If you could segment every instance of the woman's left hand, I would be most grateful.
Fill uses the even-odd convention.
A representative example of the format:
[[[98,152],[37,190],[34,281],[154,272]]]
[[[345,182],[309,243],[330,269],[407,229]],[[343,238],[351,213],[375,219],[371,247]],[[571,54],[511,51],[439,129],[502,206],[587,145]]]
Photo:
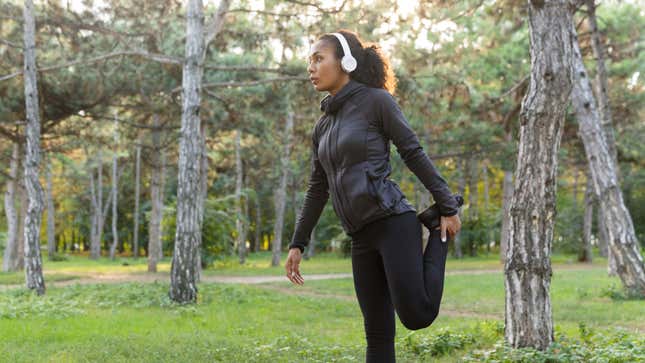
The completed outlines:
[[[461,222],[458,213],[454,215],[449,217],[441,216],[440,224],[441,234],[441,241],[446,242],[448,238],[452,238],[460,231],[461,227]]]

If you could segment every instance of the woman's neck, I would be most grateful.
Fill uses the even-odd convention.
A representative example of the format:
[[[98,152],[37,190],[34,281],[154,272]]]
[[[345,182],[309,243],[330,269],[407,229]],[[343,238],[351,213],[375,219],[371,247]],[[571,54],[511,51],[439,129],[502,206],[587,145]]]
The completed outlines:
[[[332,95],[330,96],[335,96],[348,82],[349,84],[350,79],[349,77],[345,77],[344,81],[341,82],[341,84],[332,90],[331,90],[328,92]]]

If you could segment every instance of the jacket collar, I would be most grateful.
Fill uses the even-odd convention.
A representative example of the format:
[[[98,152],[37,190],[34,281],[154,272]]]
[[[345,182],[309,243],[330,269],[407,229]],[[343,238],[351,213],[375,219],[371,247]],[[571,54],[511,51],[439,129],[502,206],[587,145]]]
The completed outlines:
[[[336,113],[347,100],[361,89],[365,87],[365,85],[357,81],[350,79],[348,83],[346,83],[333,97],[330,93],[322,99],[320,103],[320,109],[326,113],[324,114],[331,114]]]

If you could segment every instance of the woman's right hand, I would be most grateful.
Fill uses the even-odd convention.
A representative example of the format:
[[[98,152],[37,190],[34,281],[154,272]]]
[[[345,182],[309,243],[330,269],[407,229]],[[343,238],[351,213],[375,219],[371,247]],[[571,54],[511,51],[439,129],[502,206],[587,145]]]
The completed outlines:
[[[302,258],[302,254],[299,248],[295,247],[290,249],[288,255],[285,265],[287,276],[294,284],[298,284],[300,285],[304,284],[304,280],[300,273],[299,269],[299,265]]]

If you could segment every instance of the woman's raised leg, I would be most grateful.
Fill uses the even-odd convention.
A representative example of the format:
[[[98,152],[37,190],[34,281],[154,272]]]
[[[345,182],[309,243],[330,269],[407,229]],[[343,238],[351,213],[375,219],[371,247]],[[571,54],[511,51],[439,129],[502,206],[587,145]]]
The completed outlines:
[[[430,326],[438,315],[443,291],[448,245],[440,240],[440,230],[434,230],[430,232],[428,244],[425,251],[422,250],[422,225],[413,212],[403,214],[392,216],[383,220],[383,224],[378,226],[382,229],[378,247],[383,260],[384,270],[388,283],[391,298],[397,314],[403,325],[412,330],[416,330]]]

